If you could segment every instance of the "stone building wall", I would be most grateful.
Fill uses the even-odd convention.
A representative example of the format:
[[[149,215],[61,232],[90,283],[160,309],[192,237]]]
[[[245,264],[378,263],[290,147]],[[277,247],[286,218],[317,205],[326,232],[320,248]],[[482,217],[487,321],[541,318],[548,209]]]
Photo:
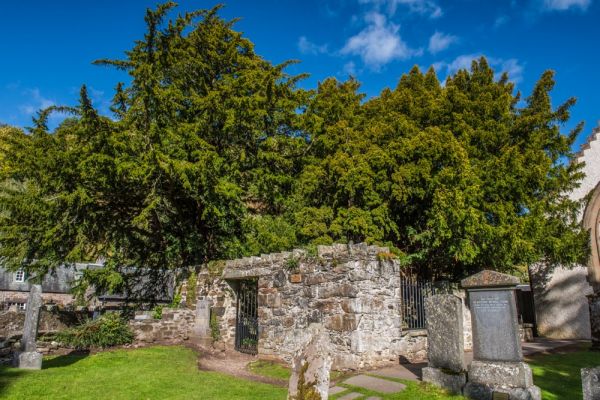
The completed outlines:
[[[236,310],[236,296],[235,291],[241,279],[258,279],[258,310],[259,330],[258,353],[260,357],[289,361],[299,346],[307,341],[307,328],[310,323],[316,322],[323,323],[334,347],[334,369],[355,369],[397,363],[400,358],[415,360],[426,356],[426,335],[422,332],[403,332],[401,322],[400,266],[386,248],[357,244],[347,245],[319,246],[318,255],[312,256],[301,250],[228,261],[224,263],[222,275],[200,274],[197,287],[197,298],[211,301],[211,311],[217,318],[221,340],[229,347],[234,347]]]
[[[588,267],[580,266],[572,269],[560,268],[552,269],[546,265],[540,264],[530,268],[532,288],[534,295],[537,328],[538,334],[544,337],[558,339],[590,339],[590,319],[588,302],[586,296],[592,293],[592,289],[587,280]]]
[[[537,265],[531,268],[531,281],[535,304],[538,333],[542,336],[559,339],[591,338],[588,300],[585,295],[591,294],[593,290],[587,279],[588,273],[588,267],[583,265],[573,268],[558,268],[554,269],[546,265]],[[584,165],[582,171],[586,174],[580,185],[569,194],[569,198],[576,201],[582,200],[600,184],[600,127],[596,127],[592,132],[576,156],[576,162]],[[583,209],[580,217],[583,218]]]
[[[195,318],[195,311],[188,309],[169,309],[165,308],[162,312],[162,319],[152,319],[150,314],[137,315],[135,320],[129,320],[129,325],[133,331],[135,336],[135,342],[140,343],[180,343],[188,339],[191,333]]]

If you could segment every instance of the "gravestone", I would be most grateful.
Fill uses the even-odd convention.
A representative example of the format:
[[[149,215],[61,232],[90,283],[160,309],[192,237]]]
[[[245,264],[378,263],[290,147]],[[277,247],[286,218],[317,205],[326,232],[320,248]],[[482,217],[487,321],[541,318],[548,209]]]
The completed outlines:
[[[322,325],[323,324],[313,323],[308,328],[309,339],[307,344],[297,350],[293,358],[292,367],[292,374],[289,381],[288,396],[288,400],[305,400],[319,398],[322,400],[328,400],[330,369],[332,364],[331,349],[331,344],[329,335]]]
[[[491,400],[495,398],[526,400],[541,400],[540,388],[534,386],[531,370],[523,360],[520,339],[514,290],[519,283],[518,278],[493,271],[486,270],[465,279],[461,283],[468,293],[472,324],[473,348],[473,361],[468,369],[468,381],[463,391],[466,397],[477,400]]]
[[[583,394],[583,400],[600,400],[600,366],[595,368],[585,368],[581,369],[581,374]]]
[[[595,351],[600,351],[600,293],[595,293],[588,296],[590,319],[591,333],[592,345],[591,349]]]
[[[21,349],[14,354],[14,363],[17,368],[26,369],[41,369],[42,365],[42,354],[37,351],[36,342],[39,322],[40,310],[42,303],[42,290],[41,285],[32,285],[29,295],[26,307],[26,313],[24,325],[23,335],[21,339]]]
[[[428,344],[428,366],[422,370],[423,381],[442,387],[455,394],[460,394],[466,382],[464,355],[464,343],[462,305],[462,300],[456,296],[449,294],[442,294],[425,298],[425,308]]]
[[[195,320],[194,324],[192,328],[192,339],[200,344],[205,345],[210,345],[212,341],[210,323],[210,301],[205,299],[199,299],[196,304],[196,311]]]

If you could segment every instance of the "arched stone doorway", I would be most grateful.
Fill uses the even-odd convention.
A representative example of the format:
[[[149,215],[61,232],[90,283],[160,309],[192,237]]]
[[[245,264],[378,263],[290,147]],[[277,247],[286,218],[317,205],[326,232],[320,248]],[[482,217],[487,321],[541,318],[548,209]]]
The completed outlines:
[[[590,232],[591,255],[588,265],[589,270],[588,279],[593,288],[595,293],[600,293],[600,182],[594,190],[584,213],[583,222],[584,227]]]

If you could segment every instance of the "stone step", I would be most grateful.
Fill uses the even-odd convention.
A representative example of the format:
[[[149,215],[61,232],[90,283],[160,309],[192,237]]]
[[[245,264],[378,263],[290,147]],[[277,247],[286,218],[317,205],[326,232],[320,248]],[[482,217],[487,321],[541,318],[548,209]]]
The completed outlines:
[[[334,395],[342,392],[348,389],[342,387],[336,386],[332,387],[330,387],[328,392],[330,396],[331,395]]]
[[[359,387],[378,392],[383,393],[392,393],[399,392],[405,389],[407,386],[401,383],[392,381],[369,376],[365,375],[358,375],[350,378],[344,381],[343,383],[346,384]]]
[[[370,396],[372,397],[369,397],[365,400],[381,400],[381,397],[375,396]]]

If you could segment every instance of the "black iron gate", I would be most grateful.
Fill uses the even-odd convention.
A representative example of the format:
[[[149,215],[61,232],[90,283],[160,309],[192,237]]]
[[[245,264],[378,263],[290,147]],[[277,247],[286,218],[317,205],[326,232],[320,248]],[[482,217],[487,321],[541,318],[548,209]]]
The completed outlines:
[[[257,299],[257,280],[244,280],[239,283],[237,295],[236,339],[235,340],[235,349],[241,352],[251,354],[257,354],[258,334]]]
[[[409,330],[426,329],[426,319],[424,303],[424,298],[436,294],[438,290],[431,282],[421,281],[412,277],[403,277],[401,281],[401,291],[402,301],[401,305],[402,315],[402,330]]]

